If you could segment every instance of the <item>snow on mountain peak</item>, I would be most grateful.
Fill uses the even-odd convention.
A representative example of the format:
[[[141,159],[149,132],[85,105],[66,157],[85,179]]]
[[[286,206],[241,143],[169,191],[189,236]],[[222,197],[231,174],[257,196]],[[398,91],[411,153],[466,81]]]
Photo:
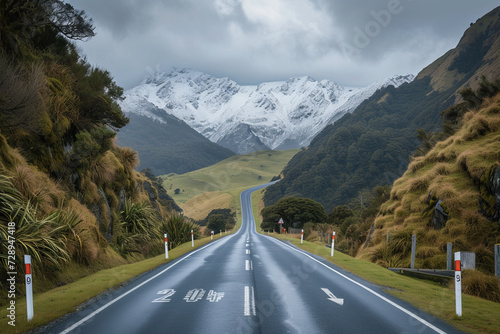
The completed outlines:
[[[378,89],[391,85],[397,86],[413,80],[414,75],[396,76],[375,83],[365,88],[350,88],[342,87],[329,80],[318,81],[309,76],[291,78],[285,81],[267,82],[254,86],[241,86],[228,78],[217,78],[201,72],[183,68],[175,68],[165,71],[157,71],[145,79],[137,86],[128,90],[124,94],[126,98],[120,105],[125,112],[142,114],[154,118],[158,117],[148,113],[144,105],[150,103],[185,122],[209,139],[242,154],[263,149],[286,149],[307,146],[315,135],[327,125],[338,119],[346,113],[351,112],[364,100],[369,97]]]

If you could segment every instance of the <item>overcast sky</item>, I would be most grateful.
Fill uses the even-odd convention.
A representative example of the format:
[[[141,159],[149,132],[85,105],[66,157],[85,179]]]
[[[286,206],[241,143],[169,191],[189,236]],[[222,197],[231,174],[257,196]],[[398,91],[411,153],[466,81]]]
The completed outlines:
[[[345,86],[363,86],[396,74],[415,74],[457,44],[470,24],[499,5],[497,0],[229,0],[66,0],[76,8],[84,10],[94,21],[96,37],[79,45],[89,62],[110,72],[118,84],[127,89],[136,85],[152,72],[160,68],[185,67],[197,70],[219,77],[228,77],[240,84],[255,84],[266,81],[286,80],[291,77],[309,75],[318,80],[329,79]]]

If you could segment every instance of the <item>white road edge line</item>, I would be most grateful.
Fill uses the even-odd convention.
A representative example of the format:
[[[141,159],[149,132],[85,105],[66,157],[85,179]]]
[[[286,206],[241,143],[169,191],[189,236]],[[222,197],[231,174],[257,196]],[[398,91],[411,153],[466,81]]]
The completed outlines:
[[[422,318],[401,306],[385,297],[381,295],[375,291],[352,279],[348,277],[334,269],[319,261],[305,252],[288,245],[285,243],[273,238],[275,240],[279,242],[285,246],[297,252],[302,254],[342,277],[357,285],[388,303],[413,318],[440,334],[446,334],[446,332],[438,328]]]
[[[74,324],[60,333],[61,334],[66,334],[83,324],[85,322],[104,310],[105,309],[137,289],[148,283],[159,276],[166,272],[179,263],[180,263],[192,255],[204,249],[217,243],[219,241],[216,241],[196,250],[185,256],[185,257],[174,263],[167,268],[138,285],[132,289],[126,292],[104,305],[99,308],[84,318]]]

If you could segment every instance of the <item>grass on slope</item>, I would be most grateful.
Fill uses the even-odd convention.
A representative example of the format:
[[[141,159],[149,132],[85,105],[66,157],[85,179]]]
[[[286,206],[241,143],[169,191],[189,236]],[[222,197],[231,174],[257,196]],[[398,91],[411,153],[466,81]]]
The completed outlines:
[[[171,174],[160,176],[163,182],[163,186],[179,205],[195,197],[201,194],[209,192],[225,191],[230,189],[253,186],[269,182],[273,176],[278,176],[288,162],[299,150],[295,149],[294,150],[278,151],[261,151],[246,155],[240,155],[231,157],[211,166],[184,174]],[[175,189],[180,189],[179,194],[175,194]]]
[[[287,163],[298,151],[298,149],[282,151],[261,151],[250,154],[231,157],[216,164],[202,169],[181,175],[171,174],[161,176],[164,187],[184,211],[185,216],[198,220],[205,218],[215,208],[229,208],[236,212],[239,218],[239,196],[242,190],[257,185],[269,182],[275,176],[279,175]],[[175,189],[180,189],[179,194],[174,193]]]
[[[308,242],[300,243],[300,235],[286,235],[272,234],[276,238],[287,241],[296,246],[312,254],[319,255],[336,265],[362,278],[384,287],[386,292],[438,318],[442,319],[462,331],[469,333],[498,333],[500,328],[500,304],[473,296],[462,294],[463,317],[457,317],[455,313],[455,294],[454,287],[445,287],[433,282],[408,277],[397,274],[369,261],[354,258],[335,250],[334,258],[330,256],[330,249],[323,244]],[[259,215],[263,192],[259,191],[252,194],[252,204],[258,233],[261,233]]]

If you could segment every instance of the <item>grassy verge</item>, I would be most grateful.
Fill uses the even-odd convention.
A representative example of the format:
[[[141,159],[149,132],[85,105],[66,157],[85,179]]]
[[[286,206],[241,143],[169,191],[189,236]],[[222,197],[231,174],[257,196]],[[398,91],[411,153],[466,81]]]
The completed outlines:
[[[500,333],[500,304],[469,295],[462,294],[463,308],[463,316],[459,318],[455,313],[455,290],[432,282],[403,276],[392,272],[371,262],[354,258],[335,250],[334,258],[330,256],[331,250],[323,244],[313,243],[306,241],[300,245],[300,235],[286,235],[272,234],[276,238],[287,241],[310,253],[321,256],[336,265],[362,278],[379,285],[386,287],[386,292],[419,308],[438,318],[443,319],[458,329],[470,333]],[[258,205],[262,196],[262,192],[255,192],[252,198],[253,210],[258,232],[262,233],[259,226]]]
[[[7,306],[1,308],[0,316],[3,320],[0,324],[0,333],[24,333],[37,327],[45,325],[68,313],[75,311],[77,307],[86,301],[135,277],[173,260],[193,250],[191,246],[191,242],[187,242],[169,251],[169,258],[167,261],[164,254],[135,263],[123,265],[109,269],[103,270],[74,282],[43,293],[34,295],[34,317],[32,321],[28,322],[26,318],[26,303],[24,297],[20,299],[16,300],[15,327],[8,325],[7,310]],[[203,246],[211,241],[210,237],[195,240],[195,248]],[[219,234],[215,234],[214,240],[220,238]]]

